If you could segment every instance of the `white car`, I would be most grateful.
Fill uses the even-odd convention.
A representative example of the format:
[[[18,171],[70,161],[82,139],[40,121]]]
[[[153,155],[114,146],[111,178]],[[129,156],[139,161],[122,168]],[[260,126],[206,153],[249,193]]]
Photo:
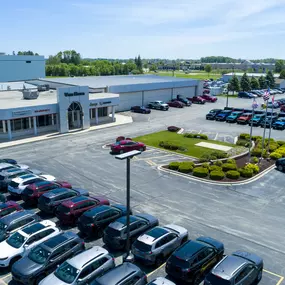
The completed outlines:
[[[0,163],[0,172],[11,169],[16,168],[15,165],[14,165],[7,163]]]
[[[36,246],[44,241],[61,233],[61,230],[57,228],[55,223],[48,220],[43,220],[45,221],[38,222],[23,228],[14,233],[6,240],[0,243],[0,267],[7,267],[11,265],[16,261],[30,252],[30,250]]]
[[[8,186],[8,191],[10,195],[16,197],[20,197],[23,191],[28,185],[41,181],[55,181],[55,177],[50,175],[40,175],[30,174],[26,174],[12,179]]]

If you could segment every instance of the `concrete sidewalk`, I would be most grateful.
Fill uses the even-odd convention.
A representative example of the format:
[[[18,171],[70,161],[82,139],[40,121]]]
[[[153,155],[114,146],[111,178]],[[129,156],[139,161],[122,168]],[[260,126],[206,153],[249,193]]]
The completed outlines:
[[[37,136],[33,136],[25,137],[17,139],[10,141],[1,142],[0,145],[0,149],[23,144],[40,141],[52,139],[64,136],[67,136],[80,134],[96,130],[127,124],[132,123],[133,121],[132,117],[130,116],[115,114],[116,121],[114,122],[102,124],[100,125],[92,126],[88,129],[82,130],[77,130],[71,131],[67,133],[62,134],[58,132],[49,133],[43,134]]]

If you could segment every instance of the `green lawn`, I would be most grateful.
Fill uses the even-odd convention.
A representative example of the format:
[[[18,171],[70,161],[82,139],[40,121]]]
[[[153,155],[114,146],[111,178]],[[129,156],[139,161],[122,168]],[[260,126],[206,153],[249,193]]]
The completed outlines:
[[[175,77],[180,78],[185,78],[198,79],[202,80],[212,78],[215,80],[219,78],[221,78],[221,74],[212,74],[211,72],[209,76],[208,73],[202,72],[192,72],[195,74],[188,74],[176,72],[174,73]],[[171,72],[160,72],[156,73],[150,73],[152,74],[156,74],[160,76],[173,76],[173,73]]]
[[[174,151],[176,152],[195,157],[200,158],[203,154],[208,153],[215,151],[214,149],[210,149],[202,147],[196,146],[194,145],[200,142],[206,142],[233,147],[237,146],[229,143],[227,143],[218,141],[208,140],[204,140],[193,138],[186,138],[182,135],[177,134],[177,133],[166,131],[162,131],[160,132],[159,132],[133,138],[134,141],[139,141],[144,143],[147,145],[157,147],[162,149],[164,149],[159,146],[159,142],[162,141],[166,141],[182,147],[188,150],[186,151]]]

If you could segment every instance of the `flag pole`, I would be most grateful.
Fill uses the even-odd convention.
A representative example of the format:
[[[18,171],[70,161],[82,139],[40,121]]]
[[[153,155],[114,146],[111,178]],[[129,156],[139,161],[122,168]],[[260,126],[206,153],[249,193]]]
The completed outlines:
[[[270,126],[269,133],[268,142],[268,146],[267,150],[269,153],[270,143],[271,133],[272,123],[273,111],[274,97],[273,95],[272,100],[272,104],[271,115]]]
[[[250,154],[251,146],[252,139],[253,123],[254,111],[258,106],[257,101],[256,103],[255,98],[253,98],[252,108],[252,112],[251,125],[250,132],[249,147],[249,161],[250,163],[251,152]]]

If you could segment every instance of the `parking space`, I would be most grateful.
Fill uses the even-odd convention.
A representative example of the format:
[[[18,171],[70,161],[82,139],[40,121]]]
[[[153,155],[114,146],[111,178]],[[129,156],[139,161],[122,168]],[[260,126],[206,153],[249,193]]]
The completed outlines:
[[[131,162],[131,207],[135,213],[148,213],[157,217],[161,225],[172,223],[180,225],[188,229],[189,233],[189,238],[194,239],[200,236],[210,236],[224,243],[227,255],[239,249],[259,254],[264,260],[264,274],[260,285],[283,285],[285,273],[284,264],[285,251],[284,236],[285,196],[283,189],[284,179],[284,174],[277,171],[271,171],[269,175],[259,180],[243,186],[219,186],[203,184],[159,171],[155,166],[161,164],[184,159],[182,156],[158,150],[154,148],[150,148]],[[216,104],[207,104],[186,108],[181,110],[173,109],[168,112],[153,111],[149,120],[139,121],[123,126],[70,136],[8,148],[3,151],[3,156],[12,158],[55,176],[60,180],[68,181],[75,187],[85,188],[90,191],[91,195],[104,195],[109,198],[111,202],[125,204],[126,197],[125,162],[117,160],[109,154],[109,150],[102,148],[102,145],[111,142],[120,135],[132,137],[161,130],[170,125],[177,125],[182,127],[187,131],[200,131],[208,134],[210,138],[232,142],[235,136],[242,132],[245,126],[229,126],[225,123],[205,121],[205,113]],[[146,267],[142,264],[138,264],[148,275],[150,280],[158,276],[166,276],[165,268]],[[11,280],[11,276],[8,270],[0,269],[1,278],[0,284],[16,285]],[[86,240],[87,246],[98,245],[103,245],[102,239],[97,240]],[[115,252],[116,264],[122,262],[122,252]],[[77,233],[77,227],[69,229]],[[55,217],[45,217],[55,221]]]

